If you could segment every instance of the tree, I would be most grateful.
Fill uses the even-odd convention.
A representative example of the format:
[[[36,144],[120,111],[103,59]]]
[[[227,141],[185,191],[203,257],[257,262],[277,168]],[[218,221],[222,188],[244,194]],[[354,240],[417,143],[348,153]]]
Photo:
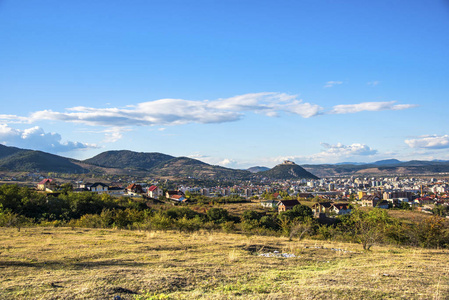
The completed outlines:
[[[256,211],[252,210],[247,210],[243,212],[242,218],[244,221],[253,220],[258,220],[262,217]]]
[[[207,211],[207,216],[209,220],[214,222],[217,223],[222,223],[230,220],[230,218],[229,214],[227,210],[222,208],[212,208]]]
[[[385,229],[388,224],[392,222],[386,211],[378,208],[375,208],[368,212],[364,212],[360,210],[356,209],[352,211],[351,215],[348,221],[351,223],[355,238],[362,244],[364,250],[369,250],[374,245],[382,241],[385,236]]]

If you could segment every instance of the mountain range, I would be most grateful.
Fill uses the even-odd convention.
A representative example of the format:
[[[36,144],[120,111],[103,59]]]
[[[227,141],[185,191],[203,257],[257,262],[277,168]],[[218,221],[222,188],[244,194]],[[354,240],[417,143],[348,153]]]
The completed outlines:
[[[0,145],[0,171],[25,172],[46,172],[73,173],[77,174],[90,172],[103,173],[128,174],[132,171],[141,175],[170,178],[187,178],[217,180],[243,180],[268,178],[269,179],[311,179],[330,176],[371,175],[387,176],[392,175],[410,175],[440,173],[449,172],[449,161],[420,161],[416,160],[404,162],[394,159],[390,159],[369,163],[357,163],[353,162],[334,164],[306,165],[300,166],[291,162],[285,162],[270,169],[265,167],[258,166],[243,170],[222,167],[208,164],[198,160],[186,157],[176,157],[165,154],[153,152],[135,152],[127,150],[113,151],[107,151],[82,161],[64,157],[44,152]]]
[[[0,144],[0,171],[33,172],[89,173],[87,172],[103,173],[130,174],[131,170],[135,174],[169,178],[186,178],[216,180],[247,180],[256,178],[287,179],[317,178],[296,164],[291,166],[278,168],[276,172],[269,172],[275,169],[261,168],[257,174],[247,170],[232,169],[208,164],[198,160],[186,157],[177,157],[155,152],[149,153],[124,150],[103,152],[91,158],[81,161],[63,157],[39,151],[29,150],[5,146]]]

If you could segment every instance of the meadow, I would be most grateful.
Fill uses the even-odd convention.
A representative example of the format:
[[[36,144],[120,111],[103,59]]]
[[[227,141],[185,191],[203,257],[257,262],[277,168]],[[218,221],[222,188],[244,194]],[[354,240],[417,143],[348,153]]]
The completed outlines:
[[[281,237],[250,235],[201,230],[189,233],[181,233],[177,231],[148,231],[59,227],[31,227],[18,229],[2,227],[0,231],[0,299],[113,299],[118,296],[122,299],[449,299],[449,250],[374,245],[369,252],[364,250],[360,244],[305,239],[301,240]],[[282,253],[287,253],[292,257],[277,257]]]

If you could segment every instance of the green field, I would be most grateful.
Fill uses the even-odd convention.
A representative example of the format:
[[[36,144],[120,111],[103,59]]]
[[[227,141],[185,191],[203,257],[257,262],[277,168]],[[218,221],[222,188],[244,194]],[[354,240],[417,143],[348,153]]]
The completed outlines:
[[[293,241],[283,238],[201,231],[186,233],[156,231],[146,232],[106,229],[84,229],[34,227],[21,229],[0,228],[0,299],[113,299],[115,295],[125,299],[449,299],[449,250],[432,250],[424,249],[374,246],[371,251],[363,251],[361,245],[355,244],[309,240]],[[275,251],[296,255],[289,258],[260,256],[263,253],[271,253]]]

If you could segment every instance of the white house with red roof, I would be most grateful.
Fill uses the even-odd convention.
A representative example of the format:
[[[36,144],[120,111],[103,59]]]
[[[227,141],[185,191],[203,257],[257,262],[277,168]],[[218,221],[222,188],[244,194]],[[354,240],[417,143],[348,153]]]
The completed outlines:
[[[160,188],[154,185],[148,188],[147,193],[148,197],[155,199],[157,199],[162,196],[163,196],[163,190]]]
[[[37,189],[43,191],[52,192],[56,190],[57,186],[55,180],[47,178],[45,179],[44,179],[40,182],[37,185]]]

